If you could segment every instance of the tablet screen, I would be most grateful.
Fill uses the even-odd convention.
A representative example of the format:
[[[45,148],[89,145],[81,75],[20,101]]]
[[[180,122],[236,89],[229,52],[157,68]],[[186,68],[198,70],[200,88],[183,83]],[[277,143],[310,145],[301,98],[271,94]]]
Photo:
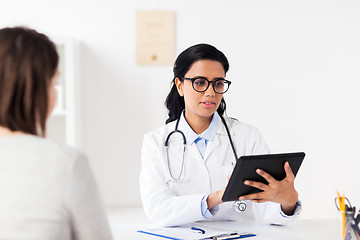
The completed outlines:
[[[279,181],[284,179],[286,175],[284,168],[285,161],[288,161],[295,177],[305,156],[305,152],[297,152],[295,153],[269,154],[263,155],[259,155],[243,156],[239,158],[236,164],[230,179],[223,195],[222,200],[223,202],[230,201],[236,201],[241,196],[253,193],[260,192],[261,190],[244,184],[244,180],[250,180],[260,182],[267,184],[267,181],[262,177],[256,173],[256,169],[261,169],[270,174],[274,178]]]

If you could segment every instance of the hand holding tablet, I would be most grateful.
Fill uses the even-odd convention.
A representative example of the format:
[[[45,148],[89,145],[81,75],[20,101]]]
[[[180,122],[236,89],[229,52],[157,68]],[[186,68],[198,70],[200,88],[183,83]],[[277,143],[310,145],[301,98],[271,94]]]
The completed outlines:
[[[236,164],[228,184],[222,197],[222,201],[232,201],[239,200],[240,195],[244,197],[243,199],[249,199],[258,202],[272,201],[281,203],[283,210],[291,209],[295,204],[297,200],[297,193],[293,186],[294,186],[294,179],[306,154],[301,152],[299,153],[273,154],[245,156],[240,157]]]

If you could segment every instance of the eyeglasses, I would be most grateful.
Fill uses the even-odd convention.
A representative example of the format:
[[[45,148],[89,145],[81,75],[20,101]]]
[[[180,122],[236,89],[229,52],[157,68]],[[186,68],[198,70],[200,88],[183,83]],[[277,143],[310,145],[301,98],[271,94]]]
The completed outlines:
[[[208,89],[210,84],[211,84],[215,92],[219,94],[223,94],[224,93],[228,90],[231,83],[232,82],[227,80],[220,78],[222,79],[217,79],[213,81],[209,81],[207,78],[203,77],[188,78],[180,77],[180,79],[184,80],[188,80],[192,81],[192,86],[195,91],[200,92],[204,92]]]

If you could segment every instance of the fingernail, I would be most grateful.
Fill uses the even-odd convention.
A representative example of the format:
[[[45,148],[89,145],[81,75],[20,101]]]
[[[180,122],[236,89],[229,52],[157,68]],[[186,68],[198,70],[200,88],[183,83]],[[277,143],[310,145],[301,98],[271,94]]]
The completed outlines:
[[[256,170],[257,173],[261,173],[261,170],[259,169]]]
[[[238,198],[240,199],[238,200],[242,200],[246,199],[242,196]]]

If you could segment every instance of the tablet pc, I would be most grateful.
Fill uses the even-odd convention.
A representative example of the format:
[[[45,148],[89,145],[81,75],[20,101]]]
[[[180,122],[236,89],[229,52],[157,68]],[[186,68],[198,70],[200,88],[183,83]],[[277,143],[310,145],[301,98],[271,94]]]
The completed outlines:
[[[240,157],[236,163],[235,167],[226,188],[222,198],[222,202],[231,201],[236,201],[241,196],[253,193],[260,192],[261,190],[244,184],[244,180],[250,180],[260,182],[267,184],[267,181],[262,177],[256,173],[256,169],[261,169],[268,173],[277,180],[281,180],[285,178],[286,174],[284,169],[284,165],[286,161],[288,161],[295,177],[305,156],[305,152],[298,152],[294,153],[270,154],[262,155],[258,155],[244,156]]]

